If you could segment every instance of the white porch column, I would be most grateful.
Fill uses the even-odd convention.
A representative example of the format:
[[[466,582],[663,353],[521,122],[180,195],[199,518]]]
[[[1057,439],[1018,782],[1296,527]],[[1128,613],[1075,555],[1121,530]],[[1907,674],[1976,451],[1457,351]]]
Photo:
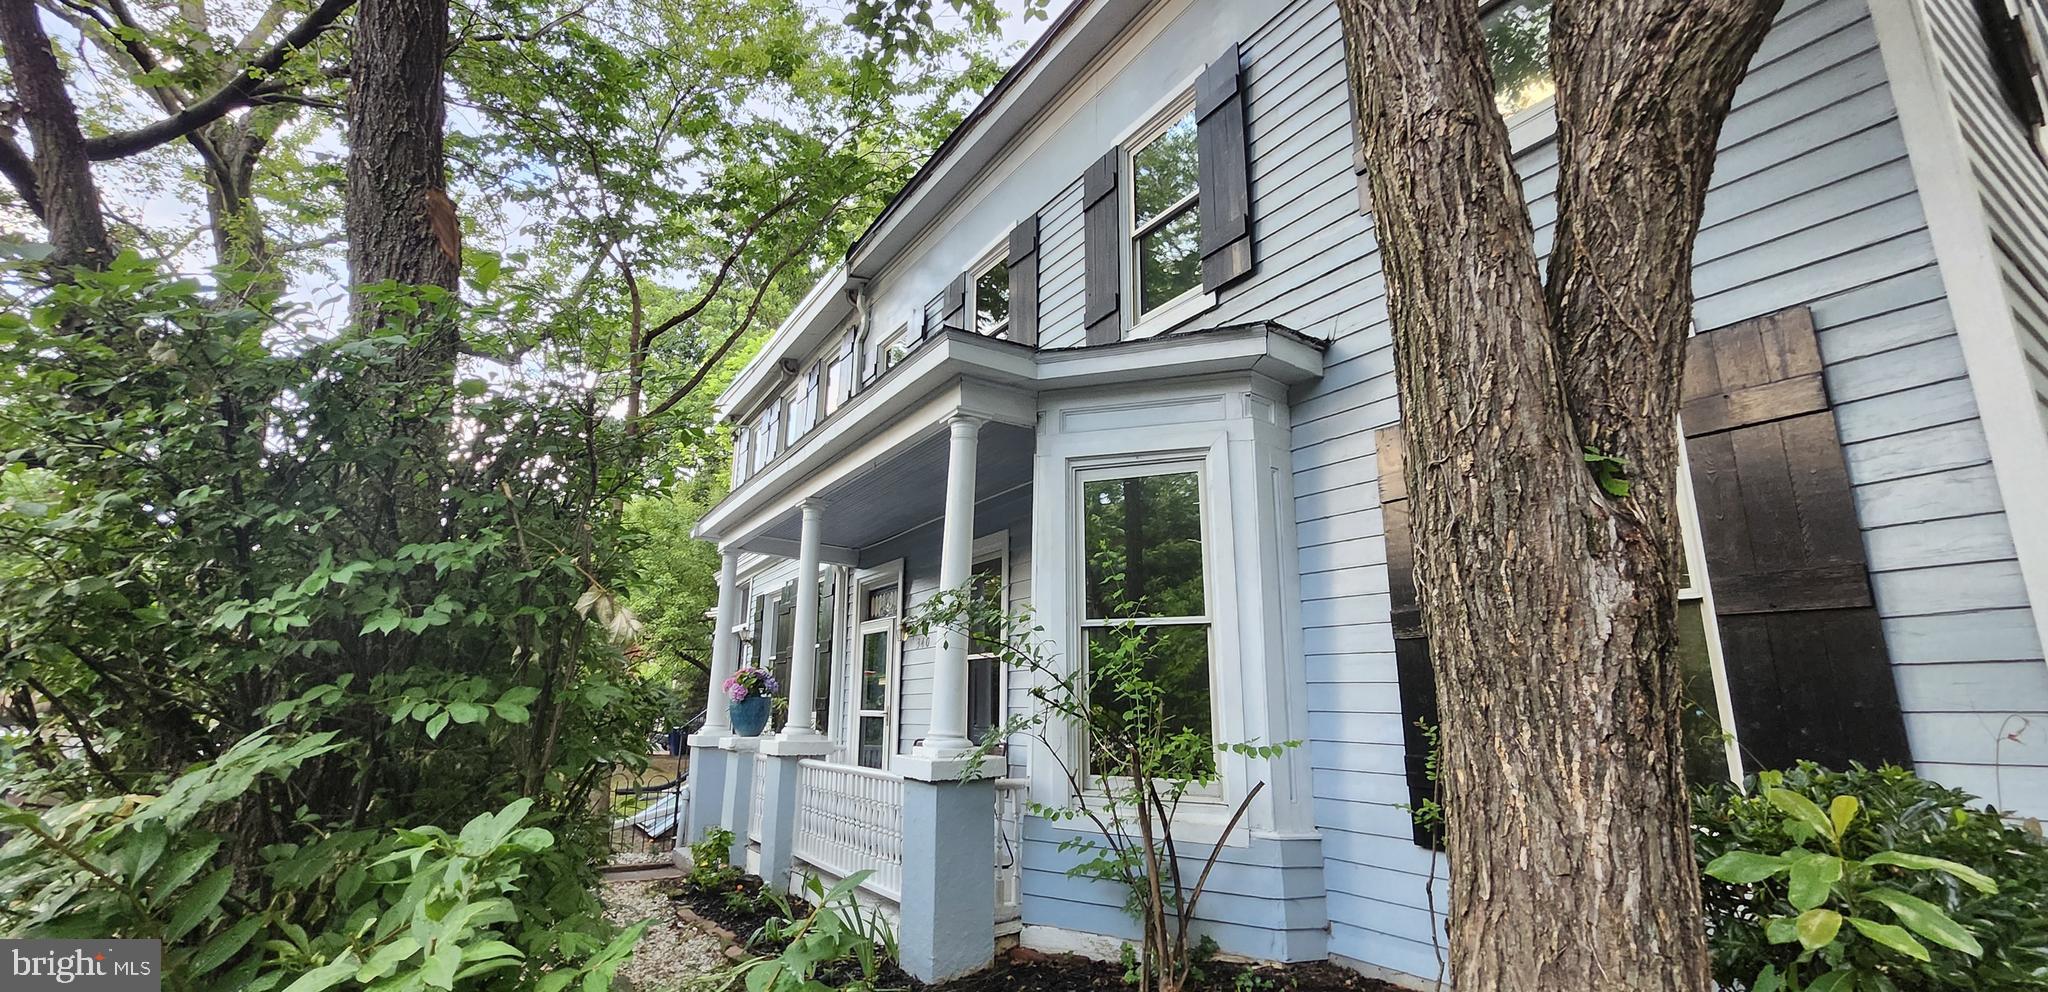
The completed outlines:
[[[701,733],[707,737],[721,737],[731,734],[723,683],[735,670],[738,643],[733,632],[738,623],[742,611],[737,578],[739,551],[732,549],[722,549],[715,624],[712,643],[712,654],[706,703],[707,711]]]
[[[970,579],[974,533],[975,476],[979,430],[984,421],[972,415],[957,414],[950,420],[951,436],[938,585],[943,592],[963,589]],[[968,738],[967,698],[968,682],[966,639],[953,631],[943,636],[933,675],[933,698],[930,731],[921,750],[926,757],[941,758],[960,754],[973,748]]]
[[[811,499],[801,503],[801,527],[795,595],[787,719],[778,736],[784,739],[816,740],[821,736],[815,726],[817,620],[823,501]]]

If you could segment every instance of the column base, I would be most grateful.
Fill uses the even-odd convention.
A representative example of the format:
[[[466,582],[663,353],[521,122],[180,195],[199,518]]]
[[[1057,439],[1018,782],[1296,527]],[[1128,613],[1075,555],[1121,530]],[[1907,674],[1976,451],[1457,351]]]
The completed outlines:
[[[734,865],[744,865],[748,845],[755,787],[757,738],[745,737],[728,737],[721,740],[722,749],[731,753],[726,757],[725,779],[720,822],[724,828],[732,832],[733,838],[728,858]]]
[[[714,827],[718,826],[722,810],[727,754],[713,744],[697,743],[693,737],[685,787],[687,793],[684,826],[675,854],[679,867],[684,845],[698,843]]]
[[[999,778],[1005,765],[1005,759],[997,755],[983,755],[977,758],[971,750],[951,750],[945,751],[919,746],[906,755],[898,755],[891,767],[908,780],[931,783],[948,783]]]
[[[904,783],[904,860],[899,935],[899,960],[904,969],[919,980],[932,984],[981,970],[993,962],[995,934],[994,826],[994,786],[987,778],[967,781],[931,782],[908,780]]]
[[[693,748],[703,747],[722,750],[724,740],[731,736],[730,728],[710,728],[690,735],[686,738],[686,744]]]

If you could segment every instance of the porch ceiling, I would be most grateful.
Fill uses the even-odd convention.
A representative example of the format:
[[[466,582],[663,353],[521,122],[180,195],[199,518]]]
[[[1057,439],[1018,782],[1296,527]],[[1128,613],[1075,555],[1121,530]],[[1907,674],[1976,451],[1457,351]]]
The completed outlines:
[[[939,430],[817,494],[825,501],[821,531],[824,545],[860,550],[943,516],[950,433],[941,425]],[[1033,472],[1034,434],[1030,428],[994,422],[983,425],[977,449],[976,499],[985,499],[1031,482]],[[781,554],[801,537],[801,511],[792,510],[775,520],[743,548]]]

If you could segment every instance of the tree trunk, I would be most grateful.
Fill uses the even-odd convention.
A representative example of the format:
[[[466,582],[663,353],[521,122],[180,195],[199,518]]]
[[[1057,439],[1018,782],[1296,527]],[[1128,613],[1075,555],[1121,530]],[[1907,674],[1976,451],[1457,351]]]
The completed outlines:
[[[351,317],[358,334],[383,326],[386,316],[363,286],[386,282],[455,290],[459,273],[459,242],[449,235],[454,218],[445,193],[443,64],[448,32],[448,0],[365,0],[358,8],[349,97],[347,134],[349,147],[345,211],[352,285]],[[458,345],[455,321],[441,318],[423,329],[400,374],[430,383],[451,375]]]
[[[44,222],[55,248],[51,261],[60,266],[102,266],[112,254],[79,120],[33,0],[0,0],[0,49],[4,49],[13,85],[33,146],[33,171]]]
[[[1691,253],[1721,123],[1736,83],[1775,13],[1776,0],[1558,0],[1553,38],[1560,124],[1560,230],[1546,289],[1504,122],[1497,112],[1475,5],[1467,0],[1339,0],[1395,340],[1420,591],[1439,691],[1451,890],[1449,917],[1452,984],[1491,990],[1706,990],[1710,983],[1680,746],[1681,687],[1673,652],[1676,534],[1672,505],[1680,357],[1691,314]],[[1613,497],[1587,470],[1582,444],[1627,461],[1633,487]]]

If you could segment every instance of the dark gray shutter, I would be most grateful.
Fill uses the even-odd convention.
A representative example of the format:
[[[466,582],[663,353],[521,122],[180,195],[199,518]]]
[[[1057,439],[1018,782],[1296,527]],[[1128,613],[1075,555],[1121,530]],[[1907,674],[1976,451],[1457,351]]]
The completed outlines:
[[[963,331],[969,329],[970,318],[966,311],[970,284],[973,277],[971,273],[963,273],[954,279],[942,294],[943,298],[940,326],[947,330]]]
[[[1248,175],[1246,123],[1242,97],[1239,48],[1234,42],[1221,57],[1204,69],[1196,84],[1199,197],[1204,290],[1214,292],[1250,274],[1253,268]]]
[[[921,312],[918,324],[919,330],[919,340],[928,339],[937,333],[942,325],[947,299],[947,291],[943,291],[926,304]]]
[[[1017,225],[1009,235],[1007,265],[1008,269],[1010,340],[1025,345],[1036,346],[1038,338],[1039,284],[1038,244],[1039,218],[1035,213]]]
[[[1827,399],[1811,313],[1802,306],[1699,334],[1689,341],[1681,415],[1739,745],[1755,767],[1782,768],[1801,758],[1839,768],[1851,761],[1909,763],[1910,755],[1881,624],[1874,607],[1861,534],[1834,415]]]
[[[1122,329],[1120,256],[1123,224],[1117,188],[1122,151],[1114,147],[1084,173],[1084,250],[1086,343],[1090,345],[1113,343],[1121,340]]]
[[[1437,799],[1438,790],[1427,774],[1431,744],[1425,728],[1439,726],[1438,700],[1414,568],[1414,551],[1405,465],[1405,434],[1399,425],[1377,431],[1378,476],[1386,553],[1397,678],[1403,733],[1405,773],[1411,811],[1423,808],[1425,802]],[[1426,847],[1441,847],[1441,832],[1416,822],[1413,829],[1415,842]]]

